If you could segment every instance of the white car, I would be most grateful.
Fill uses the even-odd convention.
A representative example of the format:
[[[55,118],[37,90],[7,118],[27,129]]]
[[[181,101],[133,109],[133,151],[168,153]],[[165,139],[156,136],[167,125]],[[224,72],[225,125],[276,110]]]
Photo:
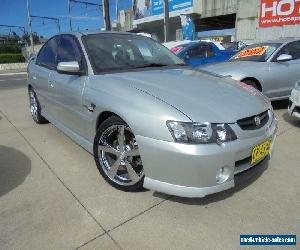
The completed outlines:
[[[288,113],[293,116],[300,118],[300,80],[298,81],[297,81],[293,90],[292,90],[290,98],[289,97]]]

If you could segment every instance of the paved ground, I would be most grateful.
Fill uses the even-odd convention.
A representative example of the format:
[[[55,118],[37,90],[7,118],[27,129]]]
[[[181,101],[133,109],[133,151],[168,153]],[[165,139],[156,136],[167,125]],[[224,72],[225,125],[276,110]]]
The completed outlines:
[[[277,117],[279,118],[279,130],[274,155],[271,161],[260,165],[237,178],[237,187],[229,191],[209,196],[203,199],[188,199],[173,197],[150,191],[132,194],[118,191],[108,185],[100,176],[95,166],[92,156],[50,124],[37,125],[32,122],[29,112],[25,82],[26,75],[18,75],[0,76],[0,249],[153,249],[239,249],[239,234],[257,234],[268,233],[297,234],[300,238],[300,170],[300,121],[290,118],[286,112],[286,103],[275,103]]]

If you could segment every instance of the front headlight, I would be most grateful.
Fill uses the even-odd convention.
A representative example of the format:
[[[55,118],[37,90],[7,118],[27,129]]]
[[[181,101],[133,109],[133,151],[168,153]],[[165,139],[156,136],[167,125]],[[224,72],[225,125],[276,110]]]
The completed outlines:
[[[170,131],[175,142],[193,144],[206,144],[213,143],[222,144],[220,143],[236,140],[237,138],[234,132],[228,124],[220,124],[204,122],[202,123],[183,122],[175,121],[167,121],[167,125]]]
[[[295,90],[300,91],[300,80],[298,80],[295,84],[295,88],[294,86]]]

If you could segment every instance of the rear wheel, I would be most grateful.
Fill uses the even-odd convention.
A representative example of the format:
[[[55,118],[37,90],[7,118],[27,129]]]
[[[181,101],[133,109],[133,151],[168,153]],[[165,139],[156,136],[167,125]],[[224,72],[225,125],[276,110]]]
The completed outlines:
[[[128,125],[118,117],[112,116],[101,124],[96,134],[94,142],[94,156],[96,164],[101,174],[108,183],[117,188],[124,191],[131,191],[133,192],[143,190],[144,175],[144,171],[137,143],[134,134]]]
[[[35,123],[36,122],[37,124],[41,124],[49,122],[41,115],[41,109],[40,104],[37,98],[36,94],[32,88],[29,88],[28,90],[29,98],[30,108],[30,112]]]
[[[258,86],[257,85],[254,81],[246,79],[241,81],[246,84],[251,86],[256,89],[259,90]]]

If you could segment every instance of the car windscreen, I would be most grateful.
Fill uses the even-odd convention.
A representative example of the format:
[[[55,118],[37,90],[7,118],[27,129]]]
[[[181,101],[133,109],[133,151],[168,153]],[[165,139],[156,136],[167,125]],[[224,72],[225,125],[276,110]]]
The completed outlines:
[[[253,44],[248,46],[242,50],[240,51],[231,58],[230,61],[252,61],[263,62],[267,61],[270,57],[282,44],[283,43],[260,43],[258,44]]]
[[[150,38],[137,35],[123,34],[117,34],[108,33],[104,34],[92,34],[83,36],[83,42],[87,52],[95,74],[98,74],[116,71],[123,71],[136,69],[150,67],[160,67],[172,65],[182,65],[184,62],[162,45]]]

